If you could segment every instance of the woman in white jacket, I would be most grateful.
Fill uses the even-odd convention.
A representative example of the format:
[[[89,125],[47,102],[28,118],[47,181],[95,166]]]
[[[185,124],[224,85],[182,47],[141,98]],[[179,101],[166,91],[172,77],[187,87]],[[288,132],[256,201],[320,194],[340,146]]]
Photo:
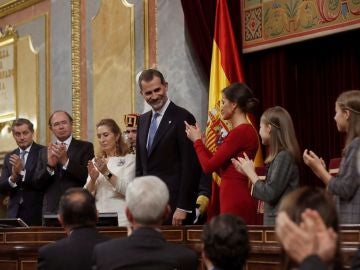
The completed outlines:
[[[122,134],[120,129],[116,122],[112,119],[102,119],[96,126],[97,137],[100,145],[100,152],[93,160],[88,162],[88,177],[87,182],[84,187],[88,190],[95,196],[97,209],[99,213],[110,212],[118,212],[118,226],[126,226],[128,223],[125,213],[125,197],[126,189],[130,181],[134,180],[135,174],[135,155],[130,153],[130,151],[121,134]]]

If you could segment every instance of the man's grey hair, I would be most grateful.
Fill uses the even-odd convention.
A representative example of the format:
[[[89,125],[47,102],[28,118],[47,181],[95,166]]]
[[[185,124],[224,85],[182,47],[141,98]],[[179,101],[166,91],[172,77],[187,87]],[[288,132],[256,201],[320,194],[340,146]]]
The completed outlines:
[[[141,177],[137,177],[128,185],[126,193],[126,204],[134,219],[138,223],[142,225],[155,225],[159,223],[163,217],[164,213],[169,201],[169,192],[167,187],[165,183],[159,178],[155,176],[145,176]]]

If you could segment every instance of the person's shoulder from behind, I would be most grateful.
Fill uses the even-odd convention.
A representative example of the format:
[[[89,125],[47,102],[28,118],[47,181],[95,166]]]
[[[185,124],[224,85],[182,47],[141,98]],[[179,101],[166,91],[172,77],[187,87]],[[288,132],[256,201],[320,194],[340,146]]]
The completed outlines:
[[[198,263],[198,259],[197,255],[195,251],[187,247],[180,244],[167,243],[167,246],[169,250],[178,260],[181,264],[182,265],[186,265],[189,267],[196,267],[193,269],[196,269]],[[190,268],[185,268],[188,269],[192,269]]]
[[[293,159],[293,158],[290,152],[286,150],[282,150],[276,155],[275,159],[282,159],[280,160],[287,159]]]
[[[353,139],[350,143],[348,147],[350,149],[352,148],[356,150],[360,149],[360,137],[357,137]]]
[[[47,244],[43,246],[39,249],[39,254],[44,256],[46,255],[53,254],[53,253],[64,249],[68,242],[68,238],[66,237],[64,238],[59,240],[55,242]]]
[[[113,251],[115,246],[118,251],[119,249],[119,247],[124,243],[128,241],[128,237],[122,237],[124,238],[109,239],[111,240],[104,241],[97,244],[94,249],[94,253],[97,254],[99,253],[106,254],[109,252],[107,251]]]

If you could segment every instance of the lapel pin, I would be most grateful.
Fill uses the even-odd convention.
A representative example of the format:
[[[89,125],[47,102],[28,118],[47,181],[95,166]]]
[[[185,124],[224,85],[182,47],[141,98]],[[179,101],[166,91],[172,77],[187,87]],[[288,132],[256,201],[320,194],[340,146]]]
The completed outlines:
[[[167,122],[170,124],[171,124],[172,121]]]

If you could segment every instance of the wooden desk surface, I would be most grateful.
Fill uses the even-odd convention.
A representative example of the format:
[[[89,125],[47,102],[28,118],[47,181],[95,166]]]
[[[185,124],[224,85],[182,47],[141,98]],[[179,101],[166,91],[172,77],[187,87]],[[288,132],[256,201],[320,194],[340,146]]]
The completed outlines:
[[[0,269],[15,270],[27,270],[36,269],[37,257],[38,249],[43,245],[60,239],[66,236],[62,228],[44,227],[33,227],[29,228],[12,228],[0,229]],[[248,226],[251,245],[251,253],[247,263],[246,269],[250,270],[257,269],[267,270],[268,269],[278,269],[280,258],[280,247],[276,239],[274,228],[270,226]],[[178,227],[164,226],[160,229],[168,241],[188,246],[198,252],[199,256],[201,251],[201,240],[202,226],[184,226]],[[360,242],[360,225],[350,226],[342,226],[340,235],[342,252],[345,265],[350,265],[351,259],[358,247]],[[122,227],[98,227],[100,232],[107,235],[112,238],[125,237],[127,233],[126,228]]]

